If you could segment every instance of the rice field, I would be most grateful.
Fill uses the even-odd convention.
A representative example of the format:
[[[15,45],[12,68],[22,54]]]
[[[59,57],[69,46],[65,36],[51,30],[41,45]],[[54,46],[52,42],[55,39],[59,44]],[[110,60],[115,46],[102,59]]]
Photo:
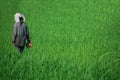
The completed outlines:
[[[0,0],[0,80],[120,80],[120,0],[8,0],[10,1],[4,0]],[[12,36],[13,26],[15,22],[14,19],[14,15],[16,12],[20,12],[24,14],[26,18],[26,22],[28,26],[32,40],[33,46],[29,49],[25,48],[24,52],[21,55],[12,44]]]

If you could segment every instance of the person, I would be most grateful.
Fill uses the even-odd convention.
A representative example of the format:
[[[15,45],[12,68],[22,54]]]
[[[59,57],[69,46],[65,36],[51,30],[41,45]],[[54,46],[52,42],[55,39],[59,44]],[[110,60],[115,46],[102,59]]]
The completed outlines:
[[[23,52],[25,47],[26,41],[29,42],[30,42],[29,30],[28,29],[27,25],[25,23],[25,19],[24,15],[20,13],[16,13],[15,16],[15,22],[13,30],[12,38],[12,42],[18,49],[21,54]]]

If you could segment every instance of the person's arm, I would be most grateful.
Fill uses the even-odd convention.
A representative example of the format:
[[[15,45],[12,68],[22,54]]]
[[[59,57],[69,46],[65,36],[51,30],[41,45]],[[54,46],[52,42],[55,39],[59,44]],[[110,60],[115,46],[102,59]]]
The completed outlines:
[[[26,25],[26,37],[28,42],[30,42],[30,38],[29,31],[28,27]]]
[[[14,25],[12,37],[12,43],[15,43],[16,38],[17,34],[17,27],[16,22]]]

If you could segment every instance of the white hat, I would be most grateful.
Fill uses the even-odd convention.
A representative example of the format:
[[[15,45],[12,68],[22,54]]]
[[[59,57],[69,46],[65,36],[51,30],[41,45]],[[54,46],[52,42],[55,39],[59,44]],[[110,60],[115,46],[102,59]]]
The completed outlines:
[[[14,16],[15,22],[20,22],[19,18],[22,17],[23,17],[23,21],[25,22],[25,16],[21,13],[16,13]]]

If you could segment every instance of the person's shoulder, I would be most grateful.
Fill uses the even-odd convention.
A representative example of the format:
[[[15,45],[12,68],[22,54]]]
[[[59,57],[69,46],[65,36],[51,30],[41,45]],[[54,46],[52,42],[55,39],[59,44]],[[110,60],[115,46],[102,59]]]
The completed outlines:
[[[13,24],[15,25],[19,25],[21,23],[17,22],[15,23]]]
[[[18,23],[14,23],[14,27],[16,27]]]
[[[24,25],[28,25],[24,22],[23,23]]]
[[[26,28],[27,26],[27,25],[24,21],[23,23]]]
[[[14,27],[16,27],[20,25],[19,21],[18,23],[17,21],[15,24],[14,22]]]

